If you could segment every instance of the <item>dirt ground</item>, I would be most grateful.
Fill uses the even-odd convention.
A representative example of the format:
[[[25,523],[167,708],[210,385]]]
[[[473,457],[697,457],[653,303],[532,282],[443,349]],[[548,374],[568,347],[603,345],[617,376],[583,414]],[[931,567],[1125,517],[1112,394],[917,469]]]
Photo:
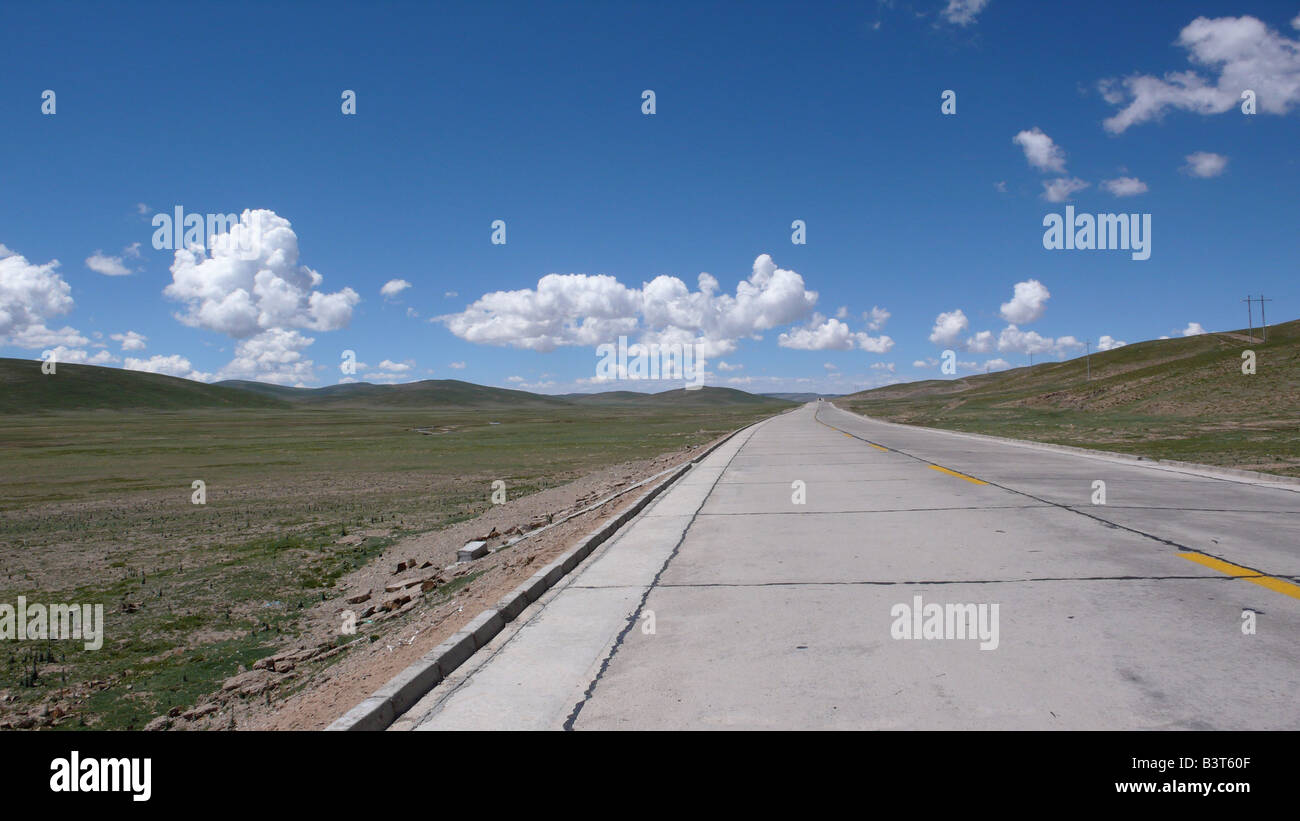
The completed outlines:
[[[342,578],[339,596],[314,606],[306,617],[307,630],[294,641],[224,683],[222,690],[192,710],[156,718],[150,729],[213,729],[302,730],[323,729],[604,522],[635,502],[653,483],[627,492],[589,511],[500,549],[511,538],[554,522],[690,459],[707,449],[707,445],[602,469],[567,485],[506,501],[478,518],[397,542],[369,564]],[[456,563],[456,553],[466,542],[486,537],[493,552],[475,561]],[[358,615],[355,636],[340,644],[346,610]],[[388,532],[350,534],[339,542]],[[403,589],[394,589],[406,582],[417,582]]]

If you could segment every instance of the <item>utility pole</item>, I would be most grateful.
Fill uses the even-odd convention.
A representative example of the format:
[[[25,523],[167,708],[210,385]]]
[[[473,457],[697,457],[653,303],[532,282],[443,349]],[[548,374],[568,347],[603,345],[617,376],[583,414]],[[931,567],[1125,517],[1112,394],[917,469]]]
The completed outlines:
[[[1090,340],[1086,340],[1086,350],[1087,372],[1087,380],[1090,381]]]
[[[1261,296],[1259,300],[1261,304],[1261,319],[1263,342],[1267,342],[1267,325],[1265,315],[1265,308],[1264,303],[1267,301],[1273,301],[1270,299],[1266,299],[1261,291]]]
[[[1251,343],[1253,343],[1253,318],[1252,307],[1253,299],[1248,295],[1246,299],[1242,300],[1248,303],[1249,338]]]

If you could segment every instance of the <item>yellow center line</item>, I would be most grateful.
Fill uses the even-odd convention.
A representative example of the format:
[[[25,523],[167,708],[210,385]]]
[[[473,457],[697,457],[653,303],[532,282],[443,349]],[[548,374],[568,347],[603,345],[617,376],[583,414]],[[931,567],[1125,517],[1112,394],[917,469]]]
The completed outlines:
[[[1197,553],[1178,553],[1181,557],[1231,576],[1242,579],[1300,600],[1300,586],[1280,579],[1264,575],[1254,570],[1229,563],[1213,557]]]
[[[1263,574],[1257,571],[1199,553],[1178,553],[1182,558],[1192,561],[1230,576],[1244,580],[1300,600],[1300,585]],[[930,464],[930,468],[976,484],[987,485],[985,481],[936,465]],[[871,442],[866,443],[881,451],[889,450]],[[835,429],[820,420],[815,420],[822,424]],[[852,434],[841,431],[846,437]]]
[[[964,474],[956,472],[940,466],[931,464],[930,468],[965,480],[976,484],[985,485],[988,483]]]

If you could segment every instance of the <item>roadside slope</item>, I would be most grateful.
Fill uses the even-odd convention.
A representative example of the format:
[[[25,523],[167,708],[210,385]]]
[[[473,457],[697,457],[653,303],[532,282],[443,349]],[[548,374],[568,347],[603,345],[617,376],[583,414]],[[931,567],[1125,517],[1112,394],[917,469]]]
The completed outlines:
[[[950,380],[930,380],[870,390],[835,400],[837,405],[868,416],[898,422],[1296,476],[1300,474],[1300,326],[1299,320],[1268,327],[1269,342],[1250,341],[1246,330],[1143,342],[1091,355],[1091,363],[1084,357]],[[1242,352],[1255,352],[1256,374],[1242,374]]]

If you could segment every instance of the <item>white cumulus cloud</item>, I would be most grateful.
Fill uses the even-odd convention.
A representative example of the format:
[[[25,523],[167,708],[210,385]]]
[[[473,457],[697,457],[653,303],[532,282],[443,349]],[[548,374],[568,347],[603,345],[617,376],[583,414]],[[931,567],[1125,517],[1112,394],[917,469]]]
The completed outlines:
[[[1203,178],[1210,178],[1218,176],[1225,170],[1228,160],[1226,156],[1210,152],[1195,152],[1185,157],[1186,163],[1182,170],[1194,177]]]
[[[1098,351],[1105,351],[1113,349],[1124,346],[1128,343],[1116,339],[1109,335],[1102,335],[1099,340],[1097,348]]]
[[[68,313],[74,306],[70,286],[56,271],[59,265],[58,259],[40,265],[29,262],[25,257],[0,244],[0,340],[20,347],[31,348],[53,343],[69,345],[86,344],[86,340],[71,327],[56,331],[44,327],[46,322],[56,316]]]
[[[1046,307],[1046,302],[1050,297],[1050,292],[1042,283],[1033,279],[1014,284],[1013,298],[1008,302],[1002,304],[999,312],[1005,321],[1012,324],[1025,324],[1035,321],[1041,317]]]
[[[164,295],[185,305],[185,310],[176,317],[187,325],[220,332],[238,340],[234,360],[219,372],[225,378],[264,379],[295,384],[312,381],[312,362],[301,354],[312,341],[297,329],[329,331],[347,327],[360,296],[349,287],[332,293],[317,290],[324,280],[320,273],[299,263],[298,239],[288,220],[268,210],[246,210],[228,233],[215,236],[208,251],[198,245],[175,251],[171,270],[173,281],[164,290]]]
[[[23,348],[38,348],[77,347],[89,344],[89,340],[74,328],[68,326],[58,329],[48,328],[42,324],[27,326],[7,337],[8,343]]]
[[[991,331],[986,330],[978,332],[973,336],[968,338],[964,346],[964,350],[974,353],[987,353],[992,351],[995,341]]]
[[[271,211],[245,211],[227,235],[234,239],[213,242],[210,252],[196,246],[176,251],[171,269],[173,280],[164,290],[165,297],[184,303],[187,311],[177,317],[186,324],[223,333],[237,339],[246,339],[267,330],[297,328],[325,331],[345,328],[360,297],[351,287],[330,294],[315,289],[324,281],[319,273],[298,263],[299,253],[297,237],[289,221]],[[240,243],[250,244],[256,253],[240,254]],[[241,238],[247,231],[255,237],[252,244]]]
[[[1171,108],[1212,116],[1240,108],[1244,90],[1255,91],[1257,111],[1283,115],[1300,103],[1300,40],[1290,39],[1256,18],[1248,15],[1239,17],[1197,18],[1183,28],[1176,43],[1187,52],[1191,70],[1167,73],[1160,77],[1137,73],[1121,80],[1105,79],[1098,84],[1107,102],[1124,108],[1103,122],[1106,130],[1120,134],[1133,125],[1159,119]]]
[[[212,375],[195,370],[188,358],[177,354],[171,355],[155,355],[146,360],[137,358],[127,357],[123,363],[126,369],[173,376],[199,381],[209,381]]]
[[[217,373],[220,379],[247,379],[294,385],[303,385],[315,380],[313,361],[303,357],[303,351],[313,343],[314,339],[303,335],[299,331],[274,328],[237,342],[234,359]]]
[[[1117,178],[1103,181],[1100,186],[1113,195],[1119,197],[1135,196],[1146,192],[1150,189],[1146,183],[1135,177],[1122,176]]]
[[[381,294],[384,298],[389,299],[395,298],[405,290],[411,287],[411,283],[403,279],[392,279],[385,283],[381,288]]]
[[[929,338],[931,343],[946,347],[954,345],[958,339],[969,328],[969,321],[961,308],[950,312],[942,312],[937,316]]]
[[[1041,197],[1050,202],[1062,202],[1070,200],[1075,193],[1089,187],[1089,183],[1081,179],[1061,177],[1043,182],[1044,191]]]
[[[121,343],[121,350],[125,352],[144,350],[146,347],[147,337],[133,331],[128,330],[124,333],[118,334],[111,334],[109,338],[113,340]]]
[[[60,344],[48,349],[52,355],[51,359],[57,363],[102,365],[106,365],[120,361],[107,350],[101,350],[91,355],[84,349],[74,349]]]
[[[802,275],[779,267],[766,253],[755,260],[749,277],[738,284],[735,295],[720,293],[718,280],[705,272],[697,277],[697,291],[675,276],[661,275],[637,288],[621,284],[613,275],[549,274],[539,280],[536,288],[486,293],[459,313],[436,317],[457,337],[476,343],[546,351],[562,346],[603,344],[616,341],[620,335],[640,334],[643,342],[700,342],[704,347],[702,356],[716,356],[734,351],[737,339],[756,336],[759,332],[809,317],[818,295],[806,288]]]
[[[854,346],[853,333],[847,324],[834,317],[813,326],[793,329],[787,333],[781,333],[779,337],[779,346],[800,350],[851,350]]]
[[[1064,336],[1059,338],[1045,337],[1033,331],[1023,331],[1014,324],[1009,324],[999,335],[997,348],[999,352],[1015,352],[1029,354],[1051,353],[1062,355],[1084,348],[1084,344],[1072,336]]]
[[[965,26],[974,22],[977,16],[989,2],[989,0],[948,0],[947,4],[941,12],[942,16],[949,22],[958,25]]]
[[[1013,143],[1021,147],[1029,164],[1036,169],[1065,174],[1065,153],[1044,131],[1037,127],[1027,130],[1023,130],[1013,137]]]
[[[124,263],[122,257],[105,255],[101,250],[98,250],[84,261],[88,269],[109,276],[125,276],[133,273]]]

